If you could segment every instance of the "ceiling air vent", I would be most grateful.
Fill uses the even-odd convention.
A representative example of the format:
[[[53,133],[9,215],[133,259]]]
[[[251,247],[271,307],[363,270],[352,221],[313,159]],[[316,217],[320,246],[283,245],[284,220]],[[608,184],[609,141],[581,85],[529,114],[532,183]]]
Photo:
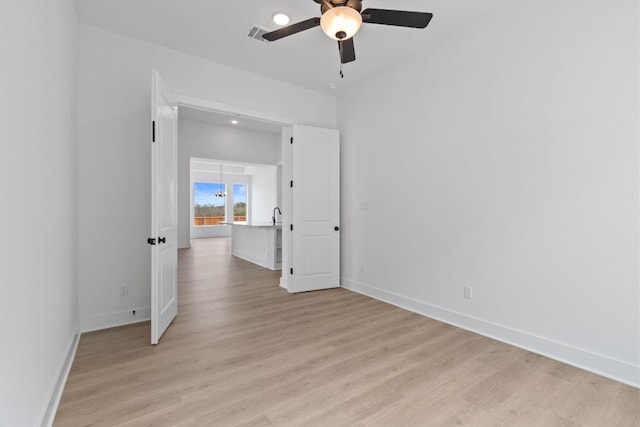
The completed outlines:
[[[264,42],[268,41],[267,40],[263,38],[263,35],[269,32],[270,32],[270,30],[260,27],[254,24],[250,29],[248,32],[248,37]]]

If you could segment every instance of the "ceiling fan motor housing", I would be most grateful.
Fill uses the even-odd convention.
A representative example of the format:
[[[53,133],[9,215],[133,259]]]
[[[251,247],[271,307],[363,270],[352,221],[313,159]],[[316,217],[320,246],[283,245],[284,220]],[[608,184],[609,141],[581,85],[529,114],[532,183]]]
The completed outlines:
[[[322,15],[328,10],[334,7],[344,6],[349,7],[358,11],[361,12],[362,8],[362,0],[314,0],[316,3],[321,4],[321,9]]]

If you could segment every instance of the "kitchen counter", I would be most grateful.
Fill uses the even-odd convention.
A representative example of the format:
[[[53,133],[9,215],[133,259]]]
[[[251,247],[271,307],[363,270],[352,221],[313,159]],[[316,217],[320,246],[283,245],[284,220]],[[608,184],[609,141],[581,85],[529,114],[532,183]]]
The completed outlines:
[[[281,269],[282,259],[282,224],[278,223],[274,225],[270,223],[225,223],[232,226],[232,255],[261,266],[273,270],[277,270]]]
[[[269,228],[280,229],[282,228],[282,224],[277,222],[275,226],[271,223],[249,223],[251,224],[243,223],[220,223],[222,224],[235,226],[242,227],[250,227]]]

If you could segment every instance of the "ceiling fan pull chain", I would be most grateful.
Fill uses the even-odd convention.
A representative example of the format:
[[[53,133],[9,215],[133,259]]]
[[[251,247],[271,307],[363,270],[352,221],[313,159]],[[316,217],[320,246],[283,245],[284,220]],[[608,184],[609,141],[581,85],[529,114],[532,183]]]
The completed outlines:
[[[344,77],[343,70],[343,65],[342,61],[343,55],[343,43],[339,42],[340,61],[340,67],[339,74],[343,80]]]

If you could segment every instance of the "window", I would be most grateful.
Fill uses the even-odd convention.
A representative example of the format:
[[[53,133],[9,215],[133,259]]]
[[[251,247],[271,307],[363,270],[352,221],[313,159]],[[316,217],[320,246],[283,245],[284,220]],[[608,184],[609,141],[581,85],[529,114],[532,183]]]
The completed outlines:
[[[225,222],[226,202],[226,197],[216,197],[217,192],[224,194],[226,190],[225,184],[221,183],[211,183],[195,182],[194,187],[194,226],[206,226],[217,225],[221,222]]]
[[[233,201],[234,217],[233,222],[246,222],[247,214],[247,184],[233,184]]]

